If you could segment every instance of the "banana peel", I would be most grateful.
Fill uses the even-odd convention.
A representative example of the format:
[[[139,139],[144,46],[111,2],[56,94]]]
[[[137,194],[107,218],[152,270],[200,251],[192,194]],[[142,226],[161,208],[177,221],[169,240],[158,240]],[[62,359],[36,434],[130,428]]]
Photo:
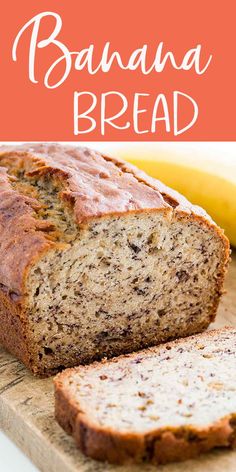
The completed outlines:
[[[193,203],[203,207],[210,215],[216,223],[224,229],[232,245],[236,247],[236,158],[228,160],[202,157],[196,156],[192,158],[187,156],[182,157],[162,154],[159,156],[154,155],[136,156],[124,154],[123,158],[140,168],[153,177],[158,179],[181,193]]]

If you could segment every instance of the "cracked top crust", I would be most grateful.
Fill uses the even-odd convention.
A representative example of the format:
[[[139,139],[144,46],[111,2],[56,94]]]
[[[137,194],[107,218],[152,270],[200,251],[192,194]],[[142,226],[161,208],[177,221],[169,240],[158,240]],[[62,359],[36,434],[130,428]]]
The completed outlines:
[[[26,171],[30,177],[39,177],[43,175],[48,175],[59,180],[61,187],[60,198],[66,202],[72,204],[76,221],[80,224],[92,217],[98,217],[112,213],[121,213],[146,209],[169,207],[158,190],[154,189],[142,182],[120,164],[112,159],[107,158],[96,152],[86,149],[56,144],[36,144],[26,146],[0,148],[0,159],[4,153],[5,158],[14,159],[17,166],[22,166],[21,159],[27,159],[30,163],[30,168]]]
[[[22,167],[22,160],[28,160],[30,167],[28,171],[29,176],[36,176],[49,175],[60,180],[61,186],[60,198],[66,202],[72,202],[76,221],[80,224],[91,218],[103,216],[109,214],[118,214],[149,209],[167,209],[172,207],[190,212],[209,218],[205,211],[189,202],[177,192],[167,187],[159,181],[148,176],[136,167],[121,160],[102,155],[98,152],[84,148],[53,143],[38,143],[16,146],[0,146],[0,165],[2,159],[14,159],[16,166]]]

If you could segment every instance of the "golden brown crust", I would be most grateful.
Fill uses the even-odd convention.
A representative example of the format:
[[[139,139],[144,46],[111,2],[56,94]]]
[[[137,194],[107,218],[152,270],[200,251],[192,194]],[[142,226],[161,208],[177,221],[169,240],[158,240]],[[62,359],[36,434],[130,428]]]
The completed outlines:
[[[231,414],[208,426],[203,428],[191,426],[161,428],[145,433],[123,433],[110,428],[100,426],[80,410],[79,401],[70,396],[63,384],[64,377],[69,377],[81,367],[68,369],[54,378],[55,396],[55,418],[65,431],[73,436],[77,444],[84,454],[97,460],[118,464],[150,462],[154,464],[164,464],[170,462],[187,460],[195,457],[216,447],[236,447],[236,412]],[[138,353],[132,353],[108,361],[104,360],[86,367],[87,370],[103,363],[115,363],[127,357],[132,358]],[[233,331],[235,335],[235,329],[229,327],[204,333],[204,339],[209,338],[209,342],[216,333],[225,333]],[[180,344],[183,340],[179,339],[165,344],[171,347]],[[163,346],[153,348],[149,348],[140,352],[145,357],[145,352],[156,351]],[[202,337],[202,334],[189,337],[190,342],[194,342]]]
[[[2,285],[0,293],[0,315],[1,321],[0,338],[0,342],[13,354],[22,360],[26,366],[30,368],[30,354],[28,345],[27,340],[27,327],[26,320],[23,319],[22,312],[22,308],[20,302],[16,299],[14,294],[9,294]]]
[[[0,146],[0,160],[14,160],[16,167],[23,167],[23,161],[28,161],[28,175],[33,176],[48,175],[60,179],[63,190],[60,196],[66,202],[70,201],[74,208],[75,219],[79,223],[108,214],[113,214],[172,207],[188,214],[192,213],[213,223],[209,215],[201,208],[192,204],[184,197],[176,191],[168,187],[161,182],[149,176],[133,165],[119,159],[108,156],[95,151],[84,148],[53,143],[38,143],[16,146]]]
[[[34,259],[36,255],[50,248],[52,244],[47,238],[47,233],[49,226],[48,222],[36,218],[35,213],[40,207],[37,200],[18,193],[12,188],[9,177],[5,168],[0,168],[0,258],[1,262],[0,269],[0,283],[7,287],[12,292],[17,296],[24,295],[24,289],[23,284],[26,269]]]
[[[91,429],[85,422],[77,420],[76,426],[73,435],[78,445],[84,454],[96,460],[105,461],[115,464],[127,464],[147,462],[155,464],[165,464],[171,462],[178,462],[193,458],[216,447],[235,447],[235,439],[236,427],[234,423],[236,415],[231,415],[221,420],[205,430],[199,431],[189,428],[182,428],[182,430],[171,430],[153,432],[149,435],[126,435],[126,437],[120,435],[114,436],[110,432],[102,433],[101,431]],[[61,412],[57,411],[57,420]]]
[[[77,147],[46,143],[42,144],[26,145],[13,148],[0,148],[0,158],[5,158],[18,160],[17,166],[22,165],[19,158],[22,158],[30,163],[28,171],[28,176],[50,175],[60,180],[62,190],[59,197],[65,202],[72,202],[75,219],[79,224],[91,218],[96,218],[106,214],[121,213],[146,209],[168,207],[159,191],[141,182],[132,174],[123,170],[116,164],[115,160],[108,159],[97,152]]]

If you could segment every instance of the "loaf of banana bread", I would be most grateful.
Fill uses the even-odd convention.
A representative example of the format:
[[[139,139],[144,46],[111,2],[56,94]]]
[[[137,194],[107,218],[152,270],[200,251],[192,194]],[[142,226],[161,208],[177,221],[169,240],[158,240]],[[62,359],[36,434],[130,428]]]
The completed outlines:
[[[223,287],[223,282],[229,255],[229,243],[223,232],[201,208],[192,205],[182,196],[127,163],[84,148],[47,143],[0,147],[0,307],[1,313],[0,342],[20,359],[36,374],[47,376],[65,367],[135,350],[171,339],[202,331],[214,319]]]

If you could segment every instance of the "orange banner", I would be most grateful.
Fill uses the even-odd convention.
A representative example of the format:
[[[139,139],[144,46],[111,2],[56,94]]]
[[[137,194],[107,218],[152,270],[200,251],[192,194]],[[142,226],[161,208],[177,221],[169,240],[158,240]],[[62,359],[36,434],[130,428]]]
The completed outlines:
[[[0,27],[0,62],[1,66],[0,85],[1,115],[0,140],[5,141],[39,140],[120,141],[213,140],[236,140],[235,124],[235,30],[236,4],[235,0],[162,1],[148,0],[144,2],[121,0],[117,2],[103,0],[91,2],[43,0],[14,2],[10,0],[1,8]]]

